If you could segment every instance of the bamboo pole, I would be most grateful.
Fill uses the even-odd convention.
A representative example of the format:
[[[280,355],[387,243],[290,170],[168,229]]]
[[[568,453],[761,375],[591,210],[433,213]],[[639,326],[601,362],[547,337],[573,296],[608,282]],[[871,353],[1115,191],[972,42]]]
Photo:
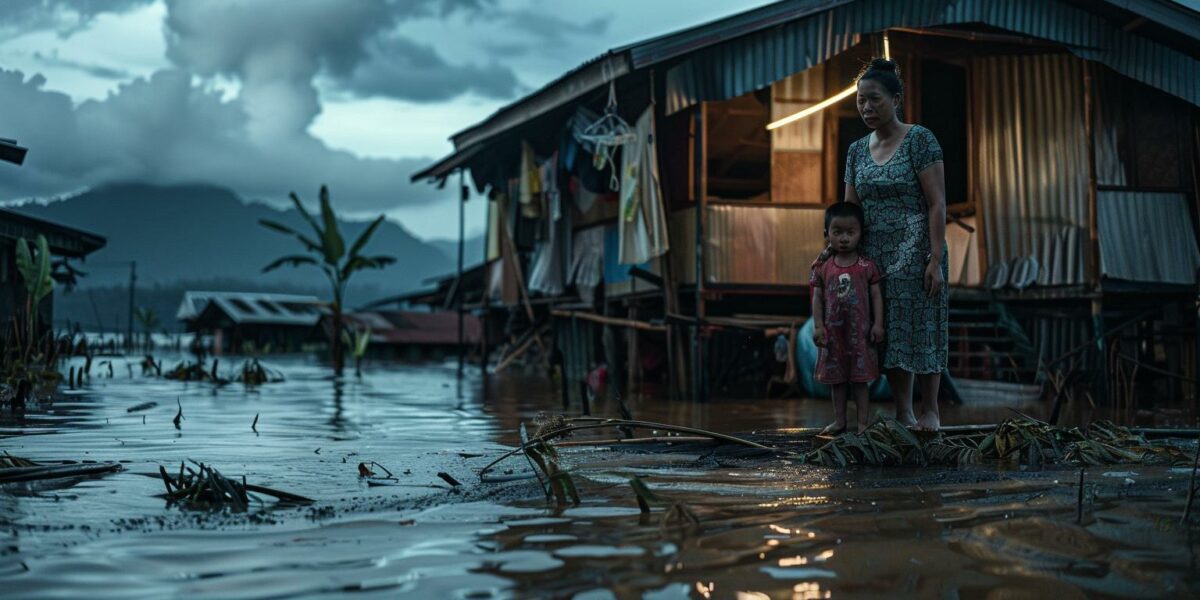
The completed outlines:
[[[606,325],[622,326],[645,331],[666,332],[666,326],[625,318],[604,316],[588,312],[564,310],[565,309],[552,309],[550,313],[554,316],[569,318],[577,318],[587,320]]]

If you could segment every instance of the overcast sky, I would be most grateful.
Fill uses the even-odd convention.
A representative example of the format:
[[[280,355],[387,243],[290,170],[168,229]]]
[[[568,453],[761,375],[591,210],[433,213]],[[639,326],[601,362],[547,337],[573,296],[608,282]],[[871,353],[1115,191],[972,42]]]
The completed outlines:
[[[768,3],[762,0],[4,0],[0,2],[0,137],[16,138],[31,150],[23,167],[0,168],[0,201],[71,194],[108,181],[206,182],[230,187],[247,198],[283,204],[290,189],[312,199],[319,184],[329,183],[336,206],[359,217],[384,211],[423,239],[457,236],[456,208],[451,191],[407,182],[411,173],[453,150],[447,137],[607,49]],[[469,234],[483,231],[483,201],[470,202]]]

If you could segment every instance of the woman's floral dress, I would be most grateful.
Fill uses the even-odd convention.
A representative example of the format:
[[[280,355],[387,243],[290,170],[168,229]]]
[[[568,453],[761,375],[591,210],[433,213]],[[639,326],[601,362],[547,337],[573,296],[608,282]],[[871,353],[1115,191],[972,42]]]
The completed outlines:
[[[902,140],[891,158],[882,165],[876,163],[870,153],[868,136],[854,142],[848,149],[845,182],[853,185],[866,217],[866,233],[861,247],[864,255],[873,260],[883,272],[884,317],[886,332],[883,365],[885,369],[899,368],[916,374],[939,373],[946,367],[948,343],[948,286],[944,285],[938,297],[929,298],[924,286],[924,274],[930,254],[928,208],[918,176],[920,172],[943,159],[942,149],[932,132],[919,125],[913,125]],[[944,280],[948,280],[948,257],[944,248],[941,265]]]

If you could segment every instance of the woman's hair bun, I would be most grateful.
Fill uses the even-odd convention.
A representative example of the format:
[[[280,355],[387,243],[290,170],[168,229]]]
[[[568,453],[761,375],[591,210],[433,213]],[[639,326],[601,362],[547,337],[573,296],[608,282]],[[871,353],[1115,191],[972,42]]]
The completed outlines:
[[[896,62],[892,60],[884,58],[876,58],[871,61],[869,68],[871,70],[884,71],[889,72],[898,73],[898,66]]]

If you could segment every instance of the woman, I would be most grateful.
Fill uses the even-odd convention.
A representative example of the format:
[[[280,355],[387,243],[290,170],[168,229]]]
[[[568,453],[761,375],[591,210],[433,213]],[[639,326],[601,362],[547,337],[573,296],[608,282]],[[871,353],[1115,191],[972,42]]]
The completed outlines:
[[[895,61],[876,58],[857,80],[857,107],[861,118],[874,132],[850,145],[846,162],[845,201],[861,204],[867,219],[863,254],[875,261],[883,273],[884,315],[886,334],[882,365],[897,403],[897,420],[918,430],[935,431],[941,427],[937,399],[941,374],[947,363],[948,270],[945,243],[945,189],[942,151],[934,135],[923,126],[900,122],[897,113],[904,92]],[[913,376],[920,385],[922,404],[919,416],[913,410]]]

